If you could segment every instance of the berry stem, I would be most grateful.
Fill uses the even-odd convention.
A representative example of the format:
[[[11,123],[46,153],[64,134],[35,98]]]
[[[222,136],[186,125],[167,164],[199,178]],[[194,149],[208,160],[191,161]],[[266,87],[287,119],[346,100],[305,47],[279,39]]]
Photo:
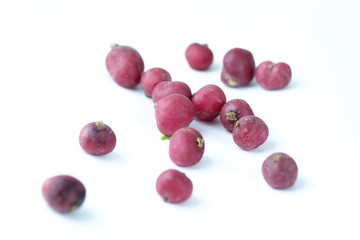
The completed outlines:
[[[161,140],[164,140],[171,139],[171,137],[167,136],[166,137],[165,135],[161,137]]]
[[[96,122],[96,126],[97,126],[99,130],[103,130],[107,127],[106,126],[102,121],[98,121]]]
[[[197,144],[198,142],[198,147],[202,148],[204,144],[204,139],[203,139],[199,137],[196,139]]]
[[[111,49],[116,48],[114,47],[118,47],[120,46],[116,43],[111,43],[110,45]]]

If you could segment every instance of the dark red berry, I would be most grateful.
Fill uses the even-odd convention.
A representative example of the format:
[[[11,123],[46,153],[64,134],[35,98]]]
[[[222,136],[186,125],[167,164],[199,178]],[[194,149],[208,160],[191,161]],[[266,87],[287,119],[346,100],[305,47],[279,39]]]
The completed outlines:
[[[288,155],[284,153],[273,153],[268,157],[264,160],[262,167],[262,173],[265,180],[270,186],[276,189],[282,189],[287,188],[293,185],[297,178],[298,172],[298,168],[296,162]]]
[[[42,188],[42,192],[43,196],[48,204],[52,208],[56,211],[62,213],[68,213],[73,211],[80,207],[83,203],[85,199],[86,193],[85,187],[79,180],[71,176],[67,175],[60,175],[49,178],[43,184]]]
[[[233,99],[225,103],[220,112],[220,120],[225,129],[226,129],[231,132],[232,132],[234,127],[235,127],[236,122],[242,117],[248,115],[254,115],[254,114],[251,108],[247,102],[241,99]]]
[[[81,147],[88,153],[92,155],[104,155],[112,152],[115,147],[116,143],[116,138],[115,134],[110,127],[101,121],[96,122],[92,122],[83,127],[80,133],[79,140]]]

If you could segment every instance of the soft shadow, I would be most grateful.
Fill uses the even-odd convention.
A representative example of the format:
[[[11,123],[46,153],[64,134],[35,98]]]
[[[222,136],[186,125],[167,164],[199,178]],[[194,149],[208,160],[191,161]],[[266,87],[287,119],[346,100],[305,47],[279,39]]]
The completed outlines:
[[[94,215],[86,208],[85,207],[81,207],[78,209],[74,210],[74,211],[67,214],[61,214],[63,217],[74,221],[91,221],[94,219]]]
[[[117,152],[112,152],[110,153],[105,155],[99,156],[93,156],[94,159],[99,160],[112,162],[113,161],[117,161],[122,159],[121,155]]]
[[[213,62],[210,66],[206,71],[211,72],[219,72],[217,71],[221,70],[222,64],[219,62]]]
[[[204,157],[196,164],[195,165],[186,167],[187,169],[196,170],[200,169],[202,170],[207,168],[211,166],[213,163],[212,159],[206,156],[202,156]]]
[[[274,141],[268,140],[266,142],[261,145],[257,148],[252,150],[250,150],[250,152],[259,153],[264,153],[270,151],[276,147],[276,143]]]
[[[290,187],[286,189],[281,190],[285,192],[297,191],[306,187],[307,183],[308,184],[305,179],[301,178],[297,178],[293,186]]]
[[[176,204],[176,206],[181,207],[196,207],[200,205],[201,203],[201,202],[198,198],[194,196],[190,196],[190,198],[185,201],[181,203]]]

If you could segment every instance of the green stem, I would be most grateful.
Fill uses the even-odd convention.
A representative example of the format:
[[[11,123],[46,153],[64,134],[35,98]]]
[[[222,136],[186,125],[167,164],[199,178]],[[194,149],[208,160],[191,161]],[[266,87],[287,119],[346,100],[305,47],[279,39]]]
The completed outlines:
[[[198,147],[202,148],[204,145],[204,139],[203,139],[199,137],[196,139],[197,144],[198,142]]]
[[[102,121],[98,121],[95,123],[96,125],[99,129],[99,130],[103,130],[107,127],[106,126]]]
[[[164,140],[171,139],[171,137],[167,136],[166,137],[165,135],[161,137],[161,140]]]

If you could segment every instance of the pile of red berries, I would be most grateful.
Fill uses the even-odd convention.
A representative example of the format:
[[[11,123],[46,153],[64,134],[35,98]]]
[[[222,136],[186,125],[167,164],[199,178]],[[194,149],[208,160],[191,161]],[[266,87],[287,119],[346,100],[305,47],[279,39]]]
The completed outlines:
[[[106,58],[106,67],[113,80],[119,85],[125,88],[133,88],[140,84],[146,96],[152,99],[155,105],[155,117],[158,130],[165,136],[161,139],[170,139],[169,150],[169,156],[172,162],[178,166],[185,167],[197,164],[202,158],[205,148],[205,141],[200,132],[189,126],[194,119],[201,121],[210,121],[218,117],[225,130],[232,132],[234,143],[244,150],[250,151],[262,145],[267,139],[269,135],[269,128],[263,120],[254,114],[249,104],[244,99],[232,99],[227,101],[225,93],[219,86],[213,84],[205,85],[193,94],[190,88],[185,82],[171,80],[171,75],[163,68],[153,68],[144,72],[144,62],[140,54],[132,47],[114,44]],[[221,74],[221,81],[226,85],[232,87],[239,87],[248,85],[254,77],[261,87],[268,90],[284,88],[291,81],[291,70],[288,64],[284,63],[263,62],[256,67],[253,55],[250,51],[239,48],[233,48],[226,53],[223,59],[223,66]],[[74,177],[66,175],[59,175],[46,180],[43,185],[43,193],[44,197],[51,207],[60,213],[70,212],[82,205],[85,198],[85,189],[83,184]],[[296,163],[290,156],[284,153],[274,153],[264,160],[262,167],[262,173],[265,180],[271,187],[279,189],[287,188],[293,185],[297,178],[298,170]],[[109,126],[100,121],[86,124],[80,133],[79,141],[82,148],[88,153],[94,155],[104,155],[112,152],[116,144],[116,135]],[[193,188],[192,181],[183,173],[174,169],[168,169],[159,175],[155,185],[158,193],[166,202],[177,203],[183,202],[191,196]],[[213,62],[213,53],[207,45],[193,43],[186,49],[185,56],[191,68],[201,71],[207,70]]]

